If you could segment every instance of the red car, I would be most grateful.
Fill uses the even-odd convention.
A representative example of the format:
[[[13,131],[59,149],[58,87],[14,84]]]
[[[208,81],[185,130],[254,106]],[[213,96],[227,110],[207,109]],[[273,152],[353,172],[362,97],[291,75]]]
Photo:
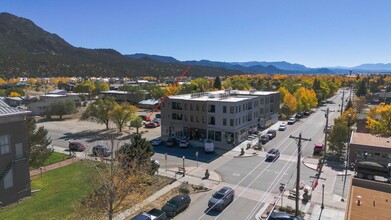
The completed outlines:
[[[155,128],[159,126],[154,122],[150,122],[144,125],[146,126],[144,127],[149,128]]]
[[[320,154],[323,150],[323,144],[316,144],[314,147],[314,154]]]
[[[86,147],[82,144],[78,142],[69,142],[69,150],[74,151],[84,151]]]

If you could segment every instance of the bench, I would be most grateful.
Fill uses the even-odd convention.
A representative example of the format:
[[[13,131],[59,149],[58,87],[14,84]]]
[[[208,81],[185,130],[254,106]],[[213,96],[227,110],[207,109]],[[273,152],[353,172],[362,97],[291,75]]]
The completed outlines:
[[[187,172],[186,171],[184,167],[178,167],[178,172],[183,173],[183,174]]]

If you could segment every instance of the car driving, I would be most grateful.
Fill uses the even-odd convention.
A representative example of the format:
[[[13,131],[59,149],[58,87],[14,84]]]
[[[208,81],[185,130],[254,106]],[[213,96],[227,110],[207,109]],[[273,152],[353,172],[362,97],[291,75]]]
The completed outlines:
[[[272,148],[272,150],[271,148],[267,154],[266,159],[266,160],[271,161],[273,161],[277,159],[280,155],[280,151],[278,149]]]

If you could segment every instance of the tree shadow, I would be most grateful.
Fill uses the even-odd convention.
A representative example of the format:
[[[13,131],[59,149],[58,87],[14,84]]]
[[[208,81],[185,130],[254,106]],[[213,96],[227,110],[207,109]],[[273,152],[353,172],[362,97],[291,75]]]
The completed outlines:
[[[326,160],[326,166],[330,167],[333,170],[337,171],[341,171],[345,170],[345,166],[344,162],[340,161],[333,160],[329,161],[331,160]]]
[[[106,141],[114,139],[117,139],[121,134],[112,130],[86,130],[81,132],[71,133],[70,132],[63,134],[65,135],[61,137],[58,139],[71,140],[76,140],[85,139],[86,142],[90,143],[98,141]]]

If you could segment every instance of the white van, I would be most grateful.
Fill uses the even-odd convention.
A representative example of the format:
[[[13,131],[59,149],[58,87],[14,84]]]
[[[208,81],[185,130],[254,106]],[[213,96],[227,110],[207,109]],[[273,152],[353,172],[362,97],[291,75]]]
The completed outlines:
[[[206,141],[205,139],[204,148],[206,153],[210,153],[214,152],[214,144],[212,140],[208,139]]]

